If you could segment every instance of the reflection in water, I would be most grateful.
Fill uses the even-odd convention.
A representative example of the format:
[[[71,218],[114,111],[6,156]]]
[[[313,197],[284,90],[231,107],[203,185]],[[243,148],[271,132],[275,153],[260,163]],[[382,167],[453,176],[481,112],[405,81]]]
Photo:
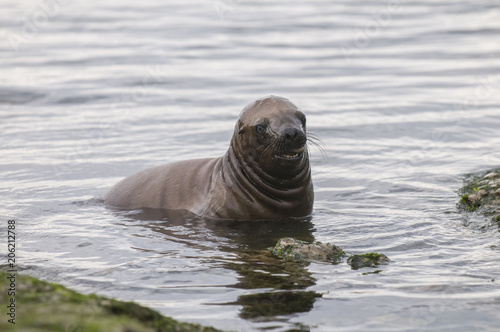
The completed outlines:
[[[242,305],[243,307],[240,313],[240,317],[246,319],[262,319],[266,317],[271,318],[301,312],[305,312],[310,311],[313,307],[314,302],[316,298],[321,297],[321,295],[312,291],[301,291],[299,292],[286,291],[282,292],[270,292],[248,295],[239,297],[236,303]]]
[[[237,259],[223,262],[223,267],[237,272],[239,276],[236,284],[225,286],[243,289],[266,289],[262,293],[239,296],[236,302],[226,303],[217,303],[217,305],[241,305],[240,317],[247,319],[255,319],[260,320],[280,315],[285,315],[301,312],[306,312],[312,309],[315,299],[322,295],[305,289],[315,284],[315,280],[307,269],[309,262],[298,262],[281,260],[273,256],[267,248],[274,246],[278,239],[285,237],[291,237],[309,242],[314,241],[312,224],[310,218],[279,222],[263,221],[246,222],[236,221],[218,221],[202,219],[188,212],[184,212],[154,209],[146,209],[129,212],[117,212],[121,215],[136,221],[141,221],[140,225],[162,234],[170,241],[180,242],[190,247],[202,248],[207,246],[207,242],[217,246],[220,251],[237,255]]]

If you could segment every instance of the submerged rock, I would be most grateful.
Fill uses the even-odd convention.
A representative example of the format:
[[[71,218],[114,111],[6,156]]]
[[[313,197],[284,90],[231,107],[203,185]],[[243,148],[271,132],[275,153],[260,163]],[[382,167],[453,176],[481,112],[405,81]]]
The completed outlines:
[[[464,186],[459,191],[460,199],[458,203],[458,208],[470,212],[477,212],[489,217],[495,222],[500,222],[500,169],[496,169],[478,174],[471,174],[466,176],[464,180]]]

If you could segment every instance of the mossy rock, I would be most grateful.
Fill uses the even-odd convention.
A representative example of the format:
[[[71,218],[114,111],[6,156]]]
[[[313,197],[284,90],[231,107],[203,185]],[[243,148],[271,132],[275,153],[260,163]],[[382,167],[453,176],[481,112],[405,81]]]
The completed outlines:
[[[280,258],[296,261],[310,261],[310,260],[334,263],[334,264],[339,263],[341,259],[345,256],[345,252],[340,247],[330,244],[324,244],[320,242],[309,243],[292,238],[283,238],[278,240],[277,244],[269,249],[274,255]]]
[[[309,243],[292,238],[281,238],[274,247],[268,248],[275,256],[284,259],[298,262],[316,261],[327,262],[338,264],[347,254],[339,247],[328,243],[324,244],[320,242]],[[375,267],[381,264],[387,264],[390,260],[386,255],[372,252],[368,253],[350,256],[347,261],[351,268],[356,270],[365,267]]]
[[[464,186],[458,191],[460,198],[457,207],[461,210],[480,213],[491,218],[493,222],[500,223],[500,168],[476,174],[470,174],[465,177],[464,182]]]
[[[355,270],[366,267],[376,267],[381,264],[387,264],[390,260],[386,255],[373,252],[368,253],[355,255],[351,255],[348,259],[347,262],[353,270]]]
[[[0,321],[0,331],[21,331],[40,332],[44,331],[63,332],[71,331],[92,332],[165,332],[169,331],[184,332],[206,332],[219,331],[213,328],[200,326],[196,324],[180,323],[153,310],[139,305],[133,302],[125,302],[99,296],[93,294],[89,295],[84,295],[68,289],[60,285],[43,281],[25,275],[15,274],[15,296],[7,295],[12,282],[8,279],[9,273],[0,272],[0,302],[5,309],[5,304],[10,303],[11,298],[15,298],[15,325],[7,321],[12,318],[6,315]]]

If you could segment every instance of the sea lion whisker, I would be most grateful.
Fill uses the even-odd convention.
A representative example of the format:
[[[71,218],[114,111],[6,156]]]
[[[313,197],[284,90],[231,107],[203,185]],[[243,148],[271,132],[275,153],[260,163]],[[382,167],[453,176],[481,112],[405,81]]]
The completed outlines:
[[[271,151],[275,152],[276,142],[273,138],[270,143],[266,145],[262,152],[262,155],[265,155]],[[272,157],[274,158],[274,154]]]
[[[283,140],[281,139],[279,139],[277,145],[277,150],[276,148],[275,153],[277,156],[284,155],[286,151],[286,146]]]
[[[327,156],[326,150],[324,148],[321,144],[317,142],[312,140],[308,140],[308,143],[311,143],[308,146],[309,149],[309,146],[313,146],[318,150],[319,150],[323,158],[326,158]]]
[[[309,132],[307,136],[307,142],[309,143],[317,149],[319,150],[323,158],[325,158],[327,157],[326,148],[325,149],[324,144],[322,141],[316,134],[312,133]]]

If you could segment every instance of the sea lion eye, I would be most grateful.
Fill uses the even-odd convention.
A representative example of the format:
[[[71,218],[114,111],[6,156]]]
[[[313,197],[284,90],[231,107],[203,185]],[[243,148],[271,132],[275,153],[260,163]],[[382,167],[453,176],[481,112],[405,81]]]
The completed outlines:
[[[266,126],[262,125],[257,125],[255,128],[255,130],[258,135],[262,135],[264,134],[266,130]]]

